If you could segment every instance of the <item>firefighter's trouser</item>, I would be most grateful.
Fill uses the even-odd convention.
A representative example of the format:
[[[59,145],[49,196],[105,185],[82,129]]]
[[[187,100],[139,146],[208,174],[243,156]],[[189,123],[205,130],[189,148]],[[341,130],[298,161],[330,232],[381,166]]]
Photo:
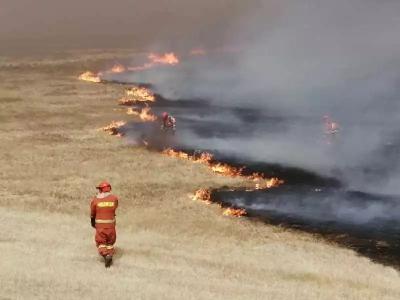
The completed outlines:
[[[105,227],[96,226],[96,232],[95,239],[96,245],[98,249],[99,254],[103,256],[109,255],[113,255],[115,251],[114,249],[114,245],[116,241],[116,231],[115,226],[109,227],[103,228]]]

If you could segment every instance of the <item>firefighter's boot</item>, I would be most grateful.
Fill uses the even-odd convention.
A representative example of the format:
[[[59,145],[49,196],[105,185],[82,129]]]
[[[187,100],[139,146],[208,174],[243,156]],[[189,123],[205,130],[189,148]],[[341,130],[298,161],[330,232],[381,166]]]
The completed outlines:
[[[112,265],[112,256],[110,255],[106,255],[105,258],[105,267],[108,268]]]

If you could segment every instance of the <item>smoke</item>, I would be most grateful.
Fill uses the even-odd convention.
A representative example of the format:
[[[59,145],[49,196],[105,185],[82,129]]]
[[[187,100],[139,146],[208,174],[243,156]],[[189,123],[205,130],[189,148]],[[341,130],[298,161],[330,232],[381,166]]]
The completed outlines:
[[[212,198],[216,201],[244,208],[252,215],[316,230],[357,238],[354,247],[366,247],[363,254],[377,253],[382,258],[382,251],[398,259],[399,201],[400,160],[398,155],[400,148],[400,109],[399,104],[400,84],[400,2],[386,0],[302,0],[267,1],[246,3],[246,9],[240,12],[239,17],[229,19],[222,30],[210,26],[206,39],[218,38],[226,45],[223,49],[209,45],[204,47],[208,55],[191,57],[187,50],[194,45],[192,39],[179,43],[180,64],[175,67],[161,67],[140,72],[109,75],[105,79],[128,82],[151,83],[158,94],[169,99],[158,99],[152,108],[157,115],[166,110],[177,118],[177,133],[167,137],[161,134],[157,124],[131,124],[126,133],[135,140],[143,138],[158,147],[171,146],[175,148],[213,151],[220,158],[232,159],[251,167],[245,171],[263,171],[268,166],[272,174],[286,181],[281,187],[263,191],[214,191]],[[325,114],[340,126],[336,133],[326,133]],[[157,40],[148,49],[163,48],[163,43]],[[380,246],[382,241],[386,243],[384,251]]]
[[[160,94],[172,99],[205,99],[213,101],[214,105],[225,107],[228,112],[240,108],[252,108],[264,115],[256,120],[239,118],[230,120],[232,128],[248,128],[247,132],[239,129],[237,136],[216,135],[204,136],[186,134],[186,142],[194,146],[199,146],[247,157],[254,161],[273,162],[312,170],[323,175],[336,176],[354,189],[394,193],[400,192],[395,183],[399,177],[399,158],[395,154],[400,145],[397,136],[400,131],[399,121],[400,69],[400,41],[398,34],[400,27],[400,4],[396,1],[358,0],[343,1],[262,1],[248,5],[239,18],[228,22],[230,35],[224,37],[231,51],[209,51],[208,56],[188,59],[176,68],[157,69],[125,76],[124,81],[145,82],[152,83]],[[322,117],[326,114],[340,125],[340,131],[327,146],[323,131]],[[275,116],[286,120],[284,125],[275,127]],[[220,120],[227,117],[218,112],[208,112]],[[192,111],[193,116],[206,118]]]
[[[339,191],[329,193],[309,191],[304,191],[300,194],[292,193],[278,193],[271,195],[252,195],[250,202],[248,197],[237,196],[230,199],[230,203],[239,207],[243,207],[249,210],[268,212],[283,216],[290,216],[294,218],[299,219],[322,223],[334,222],[340,224],[344,224],[363,225],[363,231],[369,226],[376,226],[376,224],[386,222],[398,223],[399,217],[399,202],[394,199],[374,196],[358,193],[346,193]]]

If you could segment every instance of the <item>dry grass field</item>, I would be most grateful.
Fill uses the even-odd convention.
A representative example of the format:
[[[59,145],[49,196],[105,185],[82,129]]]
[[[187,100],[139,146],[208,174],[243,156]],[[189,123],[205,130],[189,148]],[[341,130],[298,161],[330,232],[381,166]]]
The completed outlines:
[[[81,71],[98,66],[117,55],[127,55],[122,51],[115,53],[68,53],[64,57],[20,58],[0,58],[0,155],[1,159],[0,238],[0,299],[267,299],[400,299],[400,278],[397,270],[376,264],[348,249],[344,249],[311,236],[247,220],[222,216],[219,207],[190,200],[189,194],[199,188],[238,184],[237,180],[215,175],[204,166],[163,156],[129,145],[122,139],[109,136],[96,130],[113,120],[132,119],[116,106],[116,101],[122,94],[123,86],[85,83],[75,79]],[[119,197],[117,253],[113,267],[106,270],[96,252],[88,212],[89,199],[95,192],[94,185],[104,178],[112,182],[114,191]]]

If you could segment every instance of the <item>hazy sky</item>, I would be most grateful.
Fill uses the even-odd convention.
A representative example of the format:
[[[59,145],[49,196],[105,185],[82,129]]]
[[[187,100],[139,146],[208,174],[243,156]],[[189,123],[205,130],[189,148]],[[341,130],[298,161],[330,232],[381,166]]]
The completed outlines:
[[[260,1],[220,0],[208,0],[204,1],[192,0],[83,0],[0,0],[0,45],[10,44],[34,45],[69,42],[76,46],[109,46],[114,43],[118,46],[127,46],[140,47],[156,41],[163,43],[180,43],[184,40],[195,43],[216,43],[234,33],[229,31],[230,25],[243,15],[247,9],[254,6]]]

